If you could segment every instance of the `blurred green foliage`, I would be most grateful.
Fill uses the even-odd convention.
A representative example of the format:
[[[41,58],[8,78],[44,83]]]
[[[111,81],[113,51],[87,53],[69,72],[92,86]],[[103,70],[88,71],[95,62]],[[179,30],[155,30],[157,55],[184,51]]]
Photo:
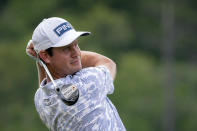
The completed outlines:
[[[84,37],[79,39],[80,46],[82,50],[88,50],[97,52],[112,58],[117,64],[117,74],[115,82],[115,90],[114,94],[109,96],[117,108],[127,130],[142,131],[154,131],[163,130],[162,123],[164,115],[164,78],[164,64],[162,61],[161,45],[162,37],[161,6],[163,1],[159,0],[112,0],[77,0],[73,1],[69,0],[34,0],[30,1],[26,0],[0,0],[0,14],[1,18],[0,23],[0,71],[1,77],[0,81],[1,85],[0,92],[0,131],[9,131],[13,130],[18,131],[46,131],[48,130],[40,120],[34,106],[34,94],[38,87],[38,82],[35,62],[28,57],[25,53],[26,44],[31,37],[33,30],[43,18],[55,16],[64,18],[71,22],[74,27],[78,30],[89,30],[92,34],[88,37]],[[175,73],[174,77],[175,115],[175,126],[177,131],[195,131],[197,128],[195,121],[197,121],[197,106],[196,102],[197,96],[197,62],[197,40],[196,36],[197,10],[196,6],[197,2],[194,0],[183,0],[181,1],[175,1],[172,3],[175,9],[175,38],[173,69]]]

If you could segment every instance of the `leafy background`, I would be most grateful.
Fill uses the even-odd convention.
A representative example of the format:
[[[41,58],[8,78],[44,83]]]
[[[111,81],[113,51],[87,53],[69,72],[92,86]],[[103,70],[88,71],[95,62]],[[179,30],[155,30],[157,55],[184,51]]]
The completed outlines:
[[[25,53],[26,44],[31,37],[33,31],[38,24],[44,18],[55,16],[64,18],[71,22],[74,27],[78,30],[87,30],[92,32],[91,36],[85,37],[79,39],[81,49],[98,52],[111,58],[117,63],[117,76],[115,82],[115,90],[114,94],[109,96],[117,108],[121,118],[125,126],[128,131],[156,131],[160,130],[167,131],[195,131],[197,128],[197,106],[196,102],[197,96],[197,36],[197,16],[197,2],[194,0],[181,0],[177,1],[159,0],[86,0],[13,0],[0,0],[0,76],[1,89],[0,87],[0,130],[3,131],[46,131],[48,130],[41,121],[34,107],[34,94],[38,87],[38,82],[35,62],[28,57]]]

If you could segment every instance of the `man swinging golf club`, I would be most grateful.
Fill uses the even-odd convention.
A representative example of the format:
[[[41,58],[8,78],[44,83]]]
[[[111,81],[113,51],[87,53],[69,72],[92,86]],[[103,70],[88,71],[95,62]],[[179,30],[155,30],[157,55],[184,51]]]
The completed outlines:
[[[28,43],[26,50],[27,54],[32,57],[37,61],[37,65],[39,80],[39,87],[35,95],[35,103],[36,109],[39,114],[41,119],[50,130],[55,131],[124,131],[126,130],[121,120],[115,107],[106,95],[108,94],[112,94],[114,89],[113,83],[116,73],[116,64],[110,59],[97,53],[86,51],[81,51],[78,45],[77,37],[82,36],[89,35],[89,32],[80,32],[75,30],[69,22],[61,18],[53,17],[52,18],[44,19],[36,28],[33,33],[32,38]]]

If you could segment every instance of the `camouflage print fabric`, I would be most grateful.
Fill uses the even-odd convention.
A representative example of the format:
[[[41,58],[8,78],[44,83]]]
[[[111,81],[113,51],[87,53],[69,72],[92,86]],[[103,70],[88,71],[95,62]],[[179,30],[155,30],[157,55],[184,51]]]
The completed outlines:
[[[67,106],[57,95],[51,82],[46,84],[46,79],[42,81],[40,88],[37,91],[35,95],[35,103],[36,109],[39,114],[41,119],[50,130],[55,131],[124,131],[126,130],[121,120],[115,107],[112,103],[107,96],[107,94],[112,94],[114,89],[113,81],[108,69],[104,66],[100,66],[94,67],[85,68],[79,71],[73,75],[69,75],[63,78],[55,80],[56,84],[68,84],[73,83],[79,90],[79,97],[78,102],[71,106]]]

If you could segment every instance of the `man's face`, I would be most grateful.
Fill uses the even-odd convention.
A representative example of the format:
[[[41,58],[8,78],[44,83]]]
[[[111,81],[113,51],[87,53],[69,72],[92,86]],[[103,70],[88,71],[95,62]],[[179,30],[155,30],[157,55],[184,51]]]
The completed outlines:
[[[53,53],[53,55],[51,56],[49,56],[47,64],[50,71],[53,76],[58,78],[59,77],[63,77],[67,75],[70,75],[82,69],[81,58],[81,54],[79,46],[78,48],[78,44],[77,39],[70,44],[66,46],[60,47],[54,47],[52,51]]]

